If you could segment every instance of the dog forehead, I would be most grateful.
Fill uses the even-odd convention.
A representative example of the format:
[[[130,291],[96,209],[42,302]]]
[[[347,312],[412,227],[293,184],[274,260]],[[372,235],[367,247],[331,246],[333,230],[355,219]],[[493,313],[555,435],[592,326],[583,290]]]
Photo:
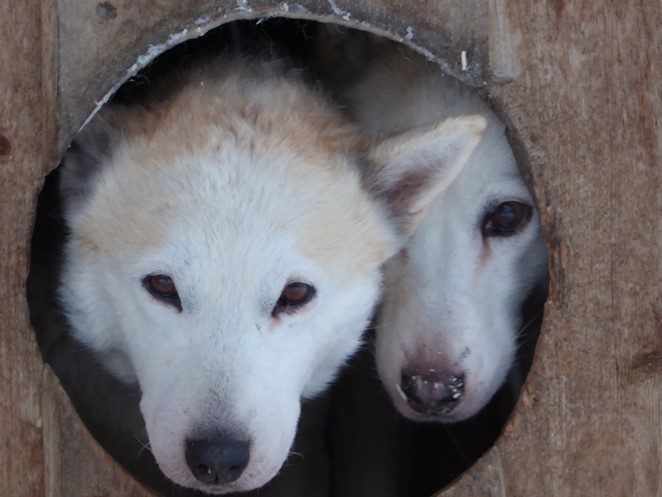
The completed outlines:
[[[375,270],[385,256],[388,237],[381,212],[362,189],[351,157],[313,143],[288,144],[269,135],[257,136],[243,144],[230,135],[223,140],[214,135],[187,154],[165,154],[167,137],[152,136],[150,140],[137,139],[122,145],[113,156],[113,165],[104,169],[95,194],[91,197],[79,236],[92,247],[123,259],[135,257],[171,242],[169,235],[182,232],[187,245],[201,244],[215,251],[230,247],[245,247],[246,254],[263,251],[266,246],[285,248],[287,243],[275,243],[277,239],[285,240],[301,254],[316,261],[339,278],[349,279]]]
[[[123,124],[125,138],[113,150],[110,167],[103,168],[77,236],[91,248],[131,256],[167,242],[167,230],[182,229],[210,243],[221,233],[226,240],[241,237],[258,238],[266,233],[276,236],[280,233],[294,240],[300,253],[315,260],[341,277],[355,276],[376,270],[385,257],[392,236],[381,209],[362,189],[354,158],[360,147],[354,127],[345,125],[338,112],[326,99],[297,79],[265,67],[254,69],[239,66],[220,78],[204,70],[189,77],[189,81],[162,104],[149,109],[119,109],[110,116]]]

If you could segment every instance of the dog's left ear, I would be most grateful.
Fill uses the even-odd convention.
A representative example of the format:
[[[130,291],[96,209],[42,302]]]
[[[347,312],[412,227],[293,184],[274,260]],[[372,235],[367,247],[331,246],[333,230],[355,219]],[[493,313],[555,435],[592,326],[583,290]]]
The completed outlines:
[[[367,161],[363,171],[364,186],[374,195],[382,200],[403,244],[413,231],[431,203],[454,179],[466,163],[481,138],[486,125],[485,119],[481,116],[464,116],[447,119],[428,127],[415,129],[387,139],[376,145],[369,151]]]

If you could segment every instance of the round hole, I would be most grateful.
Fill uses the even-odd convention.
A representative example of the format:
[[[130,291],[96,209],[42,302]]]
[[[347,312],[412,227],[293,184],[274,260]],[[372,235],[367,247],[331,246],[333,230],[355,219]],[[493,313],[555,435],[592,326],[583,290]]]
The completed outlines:
[[[406,294],[396,283],[409,271],[416,276],[407,280],[406,291],[416,303],[417,314],[408,313],[412,326],[422,331],[419,342],[415,336],[401,349],[411,362],[398,363],[398,379],[405,368],[428,368],[414,373],[421,381],[446,385],[442,369],[453,378],[467,378],[457,410],[483,379],[473,380],[473,370],[450,371],[471,357],[490,358],[489,343],[481,340],[481,331],[491,330],[489,324],[458,321],[459,333],[438,339],[458,314],[475,312],[470,304],[483,305],[489,295],[473,293],[458,305],[459,296],[443,293],[436,302],[431,290],[446,277],[455,285],[460,273],[474,286],[480,286],[485,278],[501,278],[498,283],[507,287],[507,270],[536,272],[535,278],[528,278],[525,291],[517,293],[516,309],[488,308],[484,315],[511,312],[517,314],[512,339],[510,361],[500,367],[508,372],[490,401],[470,416],[458,420],[433,416],[415,422],[403,415],[407,404],[394,408],[403,393],[376,375],[374,341],[390,324],[381,313],[368,336],[368,345],[353,357],[327,395],[305,402],[294,448],[282,471],[258,495],[288,487],[294,479],[308,485],[300,495],[315,495],[326,486],[333,487],[339,496],[352,495],[352,488],[373,489],[375,494],[430,495],[449,484],[494,444],[512,411],[532,361],[546,295],[547,270],[545,261],[529,261],[531,254],[519,251],[519,260],[499,253],[518,250],[516,236],[474,240],[468,234],[480,229],[480,219],[503,201],[530,199],[518,175],[507,178],[516,185],[510,190],[501,183],[493,187],[489,177],[459,172],[451,184],[455,195],[464,195],[477,201],[438,206],[426,215],[452,214],[447,230],[465,224],[467,229],[446,240],[467,239],[453,250],[472,260],[463,274],[457,265],[422,273],[415,265],[424,248],[444,250],[439,241],[429,241],[435,226],[423,221],[413,241],[389,263],[398,276],[386,276],[391,283],[385,292],[398,292],[399,302]],[[201,38],[189,40],[169,50],[119,89],[110,104],[134,106],[151,97],[152,83],[166,76],[175,65],[209,55],[235,43],[238,37],[256,44],[284,46],[299,68],[307,65],[311,78],[324,89],[371,140],[430,125],[430,108],[419,107],[434,89],[415,82],[418,69],[427,74],[431,65],[408,49],[374,35],[337,28],[330,29],[311,21],[273,19],[258,23],[243,21],[221,26]],[[99,356],[73,339],[58,299],[64,245],[67,235],[58,188],[58,169],[48,177],[40,198],[32,245],[32,262],[28,288],[31,316],[45,360],[52,366],[84,422],[104,448],[139,480],[163,495],[190,495],[190,491],[172,485],[159,470],[151,450],[139,406],[140,388],[123,382],[100,365]],[[356,68],[377,67],[403,97],[377,103],[370,100],[371,81]],[[407,60],[404,79],[379,63],[396,52]],[[446,357],[453,345],[443,340],[461,341],[462,334],[473,333],[471,344],[463,345],[455,357]],[[114,17],[114,7],[109,1],[98,4],[99,15],[108,21]],[[425,316],[427,301],[446,309],[447,314]],[[458,107],[452,112],[469,114],[469,110]],[[311,482],[310,473],[325,475]],[[510,265],[493,270],[491,264]],[[375,107],[386,111],[371,115]],[[402,314],[393,313],[401,322]]]

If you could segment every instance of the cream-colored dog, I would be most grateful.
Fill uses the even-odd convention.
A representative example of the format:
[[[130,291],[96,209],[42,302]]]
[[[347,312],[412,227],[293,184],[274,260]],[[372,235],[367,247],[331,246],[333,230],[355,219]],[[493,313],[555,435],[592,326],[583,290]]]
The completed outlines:
[[[380,376],[395,405],[402,414],[413,420],[451,422],[466,419],[482,409],[502,384],[513,364],[521,321],[522,304],[535,286],[547,277],[547,258],[538,215],[507,140],[504,126],[478,95],[440,71],[438,67],[403,49],[383,43],[372,63],[363,67],[363,77],[339,92],[354,120],[376,144],[395,136],[416,136],[433,123],[446,119],[461,119],[465,116],[482,115],[487,123],[483,137],[467,162],[446,177],[447,186],[434,201],[404,250],[388,264],[385,294],[376,332],[376,359]]]
[[[254,489],[269,481],[284,463],[295,435],[301,398],[317,395],[330,383],[342,364],[357,348],[380,294],[382,264],[401,248],[428,205],[461,168],[480,139],[485,119],[473,116],[448,119],[362,147],[355,132],[320,93],[307,87],[297,73],[287,70],[282,62],[219,58],[179,75],[167,90],[154,91],[161,97],[140,107],[107,106],[84,130],[65,157],[61,186],[69,232],[60,296],[77,339],[91,348],[110,370],[127,382],[138,382],[142,393],[141,408],[152,450],[163,473],[176,483],[215,494]]]

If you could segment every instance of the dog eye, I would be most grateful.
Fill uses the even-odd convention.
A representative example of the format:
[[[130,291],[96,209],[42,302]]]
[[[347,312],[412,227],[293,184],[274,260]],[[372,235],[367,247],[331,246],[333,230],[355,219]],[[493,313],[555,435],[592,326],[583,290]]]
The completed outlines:
[[[482,229],[485,236],[501,236],[499,237],[514,235],[524,227],[531,218],[532,212],[532,208],[526,204],[515,201],[510,201],[499,204],[484,217],[482,225]]]
[[[316,293],[314,286],[301,282],[294,282],[286,285],[282,291],[280,296],[272,312],[272,316],[276,316],[284,312],[289,313],[293,313],[313,299]]]
[[[154,274],[143,277],[142,283],[146,290],[153,296],[164,303],[176,307],[178,311],[182,311],[181,302],[174,282],[170,276],[161,274]]]

